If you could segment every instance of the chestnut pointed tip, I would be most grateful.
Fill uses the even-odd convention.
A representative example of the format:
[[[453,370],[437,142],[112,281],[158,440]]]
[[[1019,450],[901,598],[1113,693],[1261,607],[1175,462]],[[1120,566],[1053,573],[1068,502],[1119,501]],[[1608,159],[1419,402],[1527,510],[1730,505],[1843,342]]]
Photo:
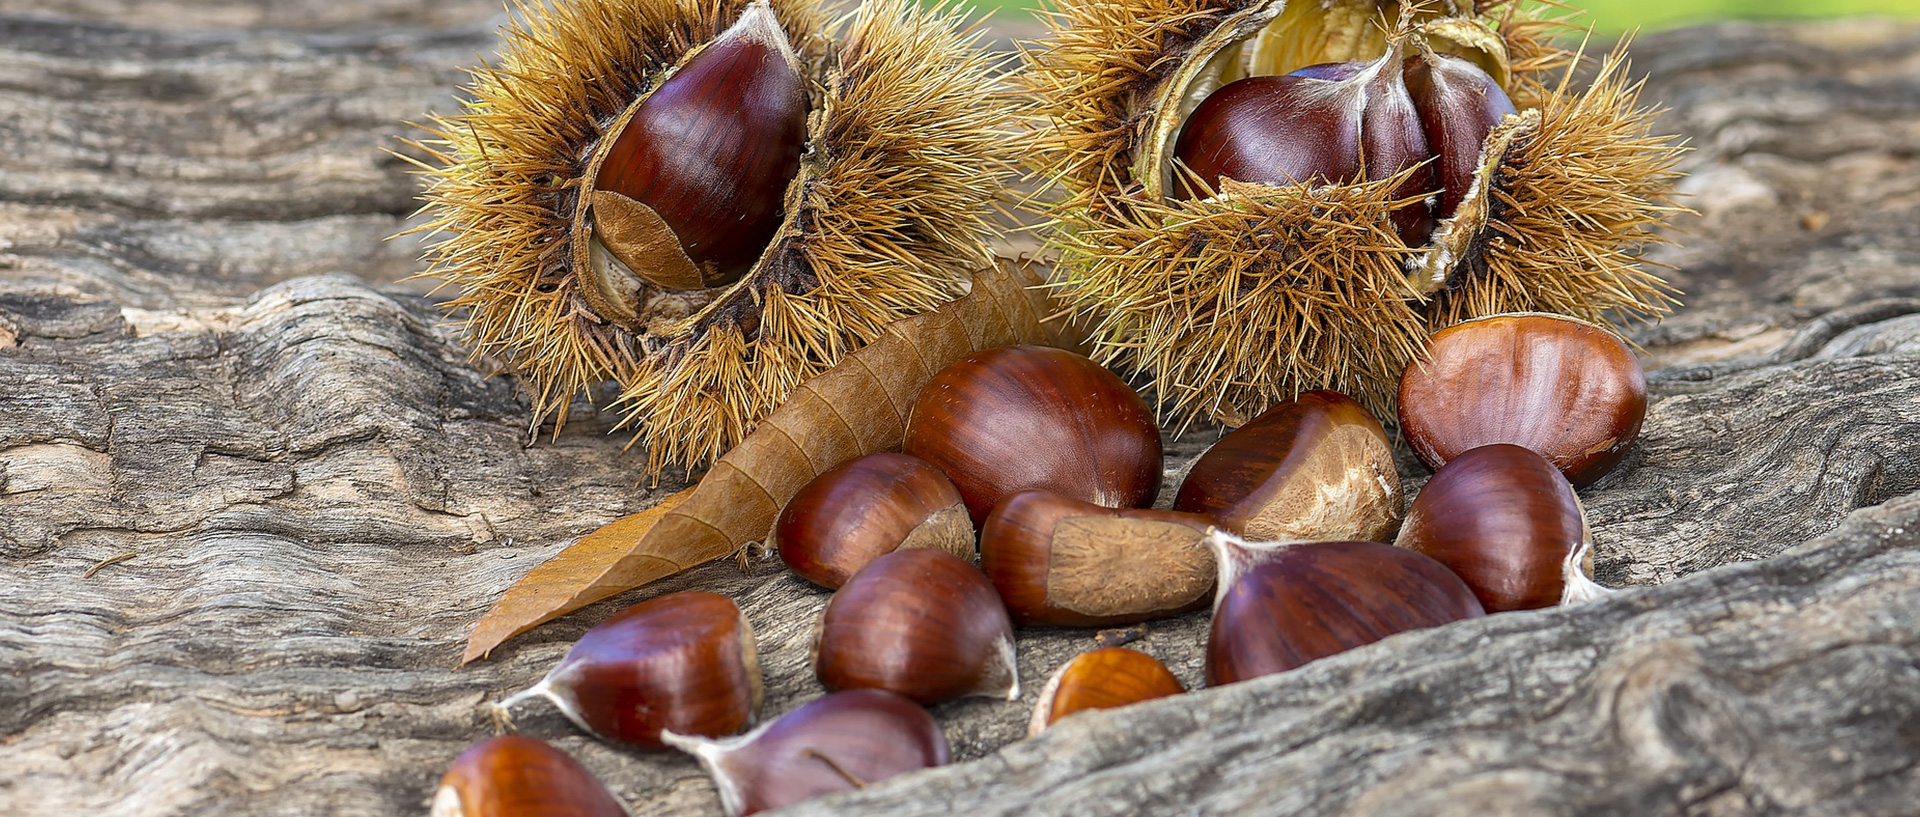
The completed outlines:
[[[740,817],[746,812],[745,803],[746,797],[739,782],[727,767],[725,761],[728,755],[751,743],[770,724],[764,724],[743,735],[718,739],[682,734],[662,729],[660,739],[663,744],[692,756],[713,780],[724,811],[729,817]]]
[[[1591,543],[1583,541],[1579,546],[1569,552],[1563,564],[1562,572],[1564,585],[1560,605],[1565,606],[1600,598],[1619,591],[1600,584],[1589,578],[1588,565],[1591,559]]]
[[[783,27],[771,7],[769,0],[753,0],[733,25],[715,41],[733,38],[760,43],[774,50],[796,74],[804,74],[802,65]]]

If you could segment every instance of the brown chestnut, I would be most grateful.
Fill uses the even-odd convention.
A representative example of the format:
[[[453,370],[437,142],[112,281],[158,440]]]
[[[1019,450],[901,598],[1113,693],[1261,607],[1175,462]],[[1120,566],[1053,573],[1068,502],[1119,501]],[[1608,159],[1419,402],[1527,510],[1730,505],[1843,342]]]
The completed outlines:
[[[442,778],[430,805],[430,817],[625,817],[629,813],[593,774],[564,752],[532,737],[508,735],[485,740],[460,755]]]
[[[1441,467],[1413,501],[1396,543],[1440,561],[1465,581],[1489,612],[1533,609],[1584,600],[1608,591],[1589,579],[1592,558],[1584,512],[1569,483],[1552,464],[1529,449],[1507,444],[1495,444],[1468,450]]]
[[[1207,602],[1215,568],[1203,539],[1212,522],[1198,515],[1159,510],[1111,509],[1035,489],[1011,495],[997,505],[982,528],[981,567],[996,588],[1014,623],[1024,626],[1109,626],[1136,622],[1198,609]]]
[[[718,286],[739,278],[760,256],[781,223],[785,192],[798,173],[809,107],[806,77],[775,15],[765,3],[749,3],[736,24],[692,55],[619,123],[601,155],[593,183],[596,240],[631,272],[672,289]],[[662,226],[676,239],[680,255],[657,241]],[[676,260],[671,269],[662,265],[664,258]]]
[[[667,742],[695,756],[713,777],[727,815],[734,817],[775,809],[834,792],[856,789],[908,771],[945,765],[950,761],[950,746],[938,724],[921,706],[895,693],[875,688],[830,693],[742,736],[717,741],[667,734]]]
[[[1509,443],[1526,447],[1550,459],[1575,487],[1593,483],[1616,465],[1635,441],[1646,411],[1645,379],[1641,366],[1624,341],[1607,330],[1564,316],[1525,313],[1496,315],[1463,322],[1433,334],[1425,358],[1406,367],[1399,386],[1399,417],[1404,437],[1420,460],[1434,470],[1466,450],[1493,443]]]
[[[1413,170],[1394,192],[1411,202],[1393,213],[1395,230],[1409,247],[1424,244],[1433,226],[1428,203],[1419,197],[1438,188],[1436,176],[1427,162],[1432,156],[1416,109],[1405,84],[1398,47],[1378,59],[1354,65],[1314,66],[1293,75],[1249,77],[1227,84],[1204,99],[1186,119],[1175,145],[1175,155],[1207,189],[1219,190],[1221,178],[1276,185],[1345,183],[1386,179],[1409,168]]]
[[[928,461],[945,473],[959,490],[977,526],[1002,498],[1025,489],[1039,489],[1109,507],[1141,507],[1152,504],[1161,480],[1162,451],[1158,425],[1145,402],[1118,377],[1085,356],[1050,347],[1014,346],[977,351],[944,368],[926,384],[910,410],[903,451]]]
[[[1060,719],[1083,710],[1115,708],[1142,701],[1185,693],[1185,687],[1160,661],[1144,653],[1124,647],[1107,647],[1080,654],[1060,667],[1041,691],[1029,725],[1029,735],[1036,734]]]
[[[942,550],[899,550],[875,559],[838,589],[825,607],[812,643],[813,666],[820,681],[829,690],[876,688],[894,691],[924,705],[967,696],[1018,698],[1019,687],[1012,629],[1005,609],[989,580],[976,567]]]
[[[1212,687],[1283,671],[1399,633],[1485,615],[1485,611],[1466,584],[1439,562],[1412,551],[1377,542],[1305,542],[1252,544],[1218,529],[1208,537],[1222,572],[1206,654],[1206,679]]]
[[[1442,192],[1436,216],[1442,219],[1451,217],[1469,190],[1479,169],[1483,146],[1489,134],[1508,115],[1517,112],[1514,105],[1495,79],[1469,60],[1426,49],[1405,61],[1405,81],[1420,118],[1428,145],[1434,155]]]
[[[761,676],[751,627],[735,603],[724,596],[704,591],[683,591],[638,604],[586,632],[542,681],[495,704],[502,714],[524,698],[545,697],[578,726],[600,738],[646,748],[661,748],[660,730],[714,736],[737,733],[753,723],[762,698]]]
[[[970,559],[974,552],[974,529],[960,494],[938,469],[918,458],[896,453],[877,453],[851,460],[821,474],[798,491],[779,515],[773,531],[773,543],[783,560],[797,574],[826,588],[838,588],[855,572],[879,556],[904,548],[934,548]]]
[[[1390,441],[1378,421],[1355,401],[1334,391],[1313,391],[1274,406],[1244,426],[1225,435],[1197,459],[1175,497],[1174,510],[1204,515],[1235,534],[1261,541],[1289,539],[1387,541],[1397,528],[1403,500]]]

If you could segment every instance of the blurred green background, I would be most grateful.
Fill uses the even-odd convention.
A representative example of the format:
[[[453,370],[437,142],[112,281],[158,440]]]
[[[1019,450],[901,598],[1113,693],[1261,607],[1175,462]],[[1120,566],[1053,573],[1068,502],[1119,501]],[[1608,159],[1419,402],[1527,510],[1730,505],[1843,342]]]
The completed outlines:
[[[1604,32],[1659,29],[1718,19],[1784,20],[1855,15],[1920,19],[1920,0],[1559,0],[1560,4],[1585,12],[1575,19]],[[978,8],[994,10],[994,17],[1000,19],[1025,19],[1034,0],[974,0],[971,4]]]

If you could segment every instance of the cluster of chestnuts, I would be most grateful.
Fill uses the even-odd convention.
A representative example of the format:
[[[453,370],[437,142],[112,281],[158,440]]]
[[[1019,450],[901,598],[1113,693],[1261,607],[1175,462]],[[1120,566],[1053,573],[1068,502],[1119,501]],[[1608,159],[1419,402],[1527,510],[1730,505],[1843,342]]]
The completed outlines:
[[[1572,485],[1594,481],[1621,460],[1645,412],[1644,381],[1632,353],[1610,332],[1561,316],[1515,313],[1465,322],[1434,335],[1426,359],[1403,373],[1399,425],[1411,448],[1436,472],[1408,509],[1382,424],[1352,399],[1327,391],[1305,393],[1226,435],[1193,463],[1168,511],[1151,509],[1163,474],[1160,432],[1145,402],[1120,379],[1084,356],[1046,347],[1002,347],[972,354],[935,375],[912,406],[903,453],[869,454],[823,473],[790,500],[775,525],[773,545],[797,575],[832,591],[812,638],[813,671],[828,694],[757,728],[762,686],[751,625],[730,599],[698,590],[669,594],[635,606],[587,632],[542,681],[499,704],[543,696],[595,737],[635,748],[682,748],[710,770],[729,814],[752,813],[949,761],[948,741],[924,706],[966,696],[1018,698],[1014,626],[1100,627],[1140,622],[1214,605],[1204,669],[1208,685],[1220,685],[1283,671],[1399,633],[1497,612],[1545,607],[1594,596],[1588,531]],[[613,802],[576,763],[537,741],[516,737],[484,742],[456,763],[435,800],[436,814],[476,814],[487,798],[579,796],[583,815]],[[1181,681],[1144,652],[1109,646],[1062,665],[1040,694],[1030,725],[1035,733],[1068,714],[1183,693]],[[504,764],[520,764],[515,778],[487,778]]]

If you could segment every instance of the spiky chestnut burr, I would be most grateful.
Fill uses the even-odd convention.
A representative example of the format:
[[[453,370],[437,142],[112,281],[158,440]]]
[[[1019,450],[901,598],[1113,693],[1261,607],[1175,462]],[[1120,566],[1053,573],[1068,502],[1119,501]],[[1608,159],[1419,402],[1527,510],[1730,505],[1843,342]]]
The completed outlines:
[[[434,118],[418,147],[428,153],[421,233],[433,235],[428,272],[462,291],[452,303],[475,355],[495,357],[518,372],[538,422],[564,423],[570,399],[607,380],[618,384],[621,422],[648,451],[647,471],[702,468],[737,443],[795,387],[869,341],[893,320],[930,309],[961,291],[969,273],[988,262],[989,206],[1011,150],[990,62],[957,13],[921,11],[908,0],[874,0],[830,24],[814,0],[570,0],[530,10],[507,27],[497,65],[475,69],[462,113]],[[681,113],[729,172],[698,179],[699,156],[629,143],[645,132],[675,128]],[[649,199],[644,169],[657,158],[677,169],[676,194]],[[716,221],[699,214],[728,199],[744,222]],[[725,222],[730,229],[720,238],[698,235],[699,228]],[[806,122],[797,146],[791,133],[795,121]],[[676,109],[656,116],[655,101]],[[793,117],[797,89],[803,118]]]
[[[1658,316],[1672,303],[1661,280],[1637,267],[1638,254],[1673,207],[1667,198],[1679,149],[1650,133],[1653,113],[1641,107],[1616,54],[1583,90],[1567,68],[1576,58],[1546,41],[1557,21],[1530,19],[1515,2],[1407,4],[1393,0],[1116,0],[1117,4],[1063,4],[1050,15],[1052,37],[1027,51],[1022,80],[1033,96],[1032,166],[1060,189],[1046,211],[1061,260],[1053,285],[1094,323],[1094,357],[1124,373],[1144,373],[1178,425],[1202,418],[1237,426],[1274,403],[1318,387],[1348,392],[1380,414],[1390,409],[1397,374],[1433,327],[1492,311],[1552,311],[1592,319]],[[1397,43],[1403,54],[1460,56],[1491,78],[1521,110],[1489,135],[1457,213],[1422,246],[1409,248],[1381,223],[1406,205],[1396,180],[1338,184],[1221,182],[1213,199],[1170,199],[1182,171],[1172,155],[1195,109],[1220,87],[1245,77],[1275,77],[1318,65],[1375,61]],[[1316,68],[1321,82],[1339,79]]]

